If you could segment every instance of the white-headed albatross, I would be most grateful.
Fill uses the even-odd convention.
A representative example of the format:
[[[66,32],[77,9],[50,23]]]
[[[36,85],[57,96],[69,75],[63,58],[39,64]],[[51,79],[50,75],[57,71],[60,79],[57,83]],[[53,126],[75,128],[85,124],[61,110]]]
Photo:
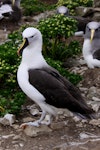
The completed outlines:
[[[77,20],[77,32],[75,32],[75,35],[78,34],[77,36],[80,35],[80,33],[83,35],[84,32],[85,32],[85,30],[87,23],[89,23],[90,21],[92,21],[91,17],[90,19],[89,18],[81,17],[81,16],[71,16],[69,10],[66,6],[59,6],[59,7],[57,7],[57,14],[64,14],[66,17],[72,18],[74,19]],[[82,31],[80,32],[80,31]],[[83,32],[83,33],[82,32]]]
[[[52,117],[55,116],[55,111],[54,107],[59,108],[69,109],[72,112],[76,114],[82,118],[89,118],[89,119],[93,118],[93,110],[89,107],[88,106],[85,101],[82,97],[79,90],[71,83],[61,75],[60,76],[59,72],[47,64],[42,54],[42,37],[41,32],[37,29],[32,27],[28,27],[22,33],[24,41],[18,51],[18,55],[22,54],[22,58],[21,63],[18,69],[17,76],[18,83],[23,92],[31,99],[41,107],[42,113],[40,120],[33,122],[29,122],[24,124],[23,123],[21,127],[27,126],[28,125],[39,126],[44,119],[47,112],[50,116],[50,121],[47,123],[50,124],[51,122]]]
[[[100,67],[100,22],[96,22],[92,21],[93,22],[90,22],[87,24],[85,33],[84,37],[83,50],[82,48],[83,54],[83,56],[89,68]]]
[[[19,21],[21,18],[21,13],[20,4],[21,0],[3,0],[2,2],[1,0],[0,7],[0,20],[3,19],[8,19],[9,21],[13,21],[14,23]]]

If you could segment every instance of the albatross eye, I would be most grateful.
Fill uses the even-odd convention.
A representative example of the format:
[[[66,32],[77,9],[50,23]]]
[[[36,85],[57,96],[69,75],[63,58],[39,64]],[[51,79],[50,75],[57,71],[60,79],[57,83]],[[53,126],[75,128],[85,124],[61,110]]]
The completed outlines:
[[[98,31],[100,29],[98,28],[94,31]]]
[[[31,38],[35,37],[33,36],[29,37]]]
[[[100,27],[96,29],[96,31],[100,31]]]

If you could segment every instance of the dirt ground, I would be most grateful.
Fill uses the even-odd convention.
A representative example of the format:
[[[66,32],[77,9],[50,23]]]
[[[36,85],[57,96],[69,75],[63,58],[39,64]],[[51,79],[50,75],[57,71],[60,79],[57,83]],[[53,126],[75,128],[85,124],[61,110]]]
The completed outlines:
[[[9,133],[13,135],[19,135],[20,133],[20,138],[16,139],[15,142],[12,142],[14,138],[12,138],[13,136],[10,138],[4,139],[0,146],[0,150],[29,150],[27,149],[34,150],[85,150],[83,149],[90,150],[100,150],[100,128],[94,127],[92,125],[84,124],[85,125],[81,127],[77,127],[77,124],[70,118],[68,118],[68,125],[65,127],[59,130],[55,130],[54,132],[47,134],[42,135],[34,138],[27,136],[22,132],[21,133],[17,132],[13,128],[8,126],[4,127],[5,126],[0,126],[0,136],[3,135],[9,135]],[[79,136],[80,134],[81,133],[90,133],[95,135],[99,137],[99,140],[97,137],[97,140],[92,139],[88,138],[90,139],[80,140]],[[21,145],[22,143],[23,147],[19,146],[15,147],[15,145]],[[72,143],[71,145],[70,147],[70,143]],[[65,145],[66,146],[63,146],[61,145]]]

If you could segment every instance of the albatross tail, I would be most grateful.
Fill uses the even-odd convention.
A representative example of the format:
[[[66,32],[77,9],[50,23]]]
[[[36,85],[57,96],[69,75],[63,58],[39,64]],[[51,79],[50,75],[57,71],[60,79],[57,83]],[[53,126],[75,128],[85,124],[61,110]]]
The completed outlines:
[[[86,104],[87,105],[81,104],[80,103],[80,107],[79,110],[81,111],[73,112],[75,114],[82,119],[95,119],[96,117],[96,115],[94,111]]]

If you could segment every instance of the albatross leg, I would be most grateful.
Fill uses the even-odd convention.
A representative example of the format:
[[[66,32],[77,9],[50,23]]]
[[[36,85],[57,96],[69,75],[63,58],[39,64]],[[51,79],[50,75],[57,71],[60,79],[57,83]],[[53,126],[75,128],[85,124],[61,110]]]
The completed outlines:
[[[20,127],[20,128],[24,128],[23,129],[27,127],[28,126],[34,126],[39,127],[41,125],[39,124],[43,124],[41,122],[43,121],[46,115],[46,113],[47,112],[43,111],[41,116],[39,120],[32,122],[23,123]]]
[[[44,119],[41,123],[41,124],[50,125],[52,121],[54,116],[49,114],[49,116],[48,121],[44,121]]]

